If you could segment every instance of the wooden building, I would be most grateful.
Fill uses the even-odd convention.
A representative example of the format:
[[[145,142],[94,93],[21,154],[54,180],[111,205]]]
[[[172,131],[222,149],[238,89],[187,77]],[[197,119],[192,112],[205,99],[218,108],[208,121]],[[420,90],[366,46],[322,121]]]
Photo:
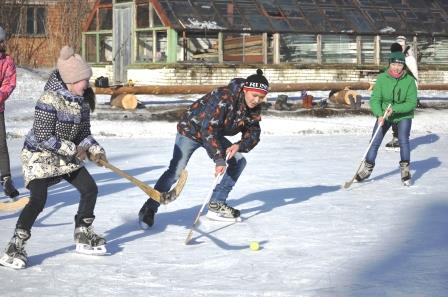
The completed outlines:
[[[8,45],[8,51],[15,60],[18,65],[37,67],[54,67],[60,48],[64,45],[68,44],[81,51],[81,40],[83,25],[86,21],[96,0],[51,0],[47,1],[25,0],[0,0],[0,24],[7,32],[9,36]]]
[[[418,0],[250,0],[193,0],[189,1],[165,0],[106,1],[100,0],[96,4],[83,35],[83,47],[86,58],[94,66],[96,74],[108,76],[117,83],[124,83],[129,79],[142,84],[220,84],[235,76],[243,76],[252,72],[254,67],[261,67],[275,80],[293,82],[300,80],[329,81],[337,79],[359,80],[371,74],[375,75],[386,64],[391,45],[400,34],[406,36],[418,60],[422,79],[428,81],[435,79],[446,81],[445,72],[448,68],[448,2],[441,0],[428,1]]]
[[[63,44],[69,44],[82,51],[85,58],[93,67],[95,76],[108,76],[112,83],[125,83],[130,79],[138,84],[172,85],[183,84],[222,84],[236,76],[247,76],[257,67],[262,68],[273,81],[281,82],[322,81],[371,79],[386,65],[390,46],[400,34],[405,36],[418,60],[422,82],[448,83],[448,2],[444,0],[195,0],[66,0],[54,1],[0,0],[2,7],[0,14],[0,26],[7,20],[12,33],[9,50],[19,64],[40,67],[53,65],[59,49]],[[8,18],[10,13],[15,13],[14,17]]]

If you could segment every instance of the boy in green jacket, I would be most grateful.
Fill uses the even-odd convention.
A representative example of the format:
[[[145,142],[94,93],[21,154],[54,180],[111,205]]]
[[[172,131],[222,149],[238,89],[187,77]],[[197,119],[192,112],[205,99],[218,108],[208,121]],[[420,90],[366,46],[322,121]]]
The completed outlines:
[[[405,63],[405,55],[401,52],[391,52],[389,60],[389,66],[386,72],[380,74],[378,77],[370,99],[370,104],[373,115],[377,118],[373,130],[375,132],[378,126],[381,126],[366,156],[364,163],[358,171],[356,178],[357,181],[362,181],[369,177],[375,165],[375,161],[378,150],[385,135],[392,124],[397,124],[398,130],[398,139],[400,147],[400,159],[401,180],[403,184],[407,186],[411,185],[410,162],[410,149],[409,138],[412,124],[412,120],[417,104],[417,90],[414,78],[404,69]],[[391,107],[387,108],[390,103]],[[386,117],[382,118],[385,113]]]

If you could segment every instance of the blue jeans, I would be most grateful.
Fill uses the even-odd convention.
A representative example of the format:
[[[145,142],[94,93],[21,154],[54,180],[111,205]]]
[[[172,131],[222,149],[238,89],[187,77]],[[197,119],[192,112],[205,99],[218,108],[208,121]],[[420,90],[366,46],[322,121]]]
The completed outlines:
[[[172,186],[178,179],[182,170],[186,167],[190,158],[194,151],[202,146],[202,144],[178,133],[176,137],[174,148],[173,155],[168,168],[158,180],[154,188],[161,192],[166,192],[170,190]],[[227,169],[220,183],[214,188],[211,201],[218,201],[225,202],[229,194],[245,167],[246,161],[241,153],[236,153],[234,157],[227,161],[228,164]],[[220,143],[224,146],[220,149],[224,151],[233,144],[230,141],[224,137],[220,137]],[[151,199],[149,206],[155,211],[158,209],[159,203]]]
[[[401,161],[410,161],[410,145],[409,140],[412,123],[412,119],[403,119],[397,123],[398,131],[398,139],[400,147],[400,155]],[[389,128],[391,127],[392,123],[385,121],[383,125],[380,129],[377,135],[373,141],[371,146],[368,152],[366,157],[366,161],[372,164],[375,164],[375,158],[376,160],[378,150],[385,135]],[[378,126],[377,120],[373,129],[372,138]]]

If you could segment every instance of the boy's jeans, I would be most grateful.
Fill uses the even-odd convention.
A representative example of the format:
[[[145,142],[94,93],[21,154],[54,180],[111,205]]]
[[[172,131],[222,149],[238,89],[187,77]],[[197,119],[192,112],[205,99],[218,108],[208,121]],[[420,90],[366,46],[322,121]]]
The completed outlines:
[[[170,162],[169,167],[158,180],[154,188],[161,192],[166,192],[170,190],[172,186],[178,179],[182,170],[186,167],[190,158],[194,151],[202,146],[202,144],[178,133],[177,133],[174,147],[173,156]],[[234,157],[227,161],[228,164],[227,169],[220,183],[214,188],[211,200],[225,202],[229,193],[232,189],[245,167],[246,161],[241,153],[237,153]],[[219,139],[223,146],[222,149],[224,150],[232,145],[230,141],[224,137]],[[150,202],[150,208],[156,211],[159,205],[156,201],[152,200]]]
[[[400,153],[401,161],[410,161],[410,147],[409,140],[412,123],[412,119],[403,119],[397,123],[398,131],[398,139],[400,147]],[[375,164],[375,158],[376,160],[378,150],[385,135],[389,128],[391,127],[392,123],[385,121],[382,127],[375,138],[368,152],[366,157],[366,161],[372,164]],[[378,122],[376,121],[373,131],[372,136],[378,126]]]

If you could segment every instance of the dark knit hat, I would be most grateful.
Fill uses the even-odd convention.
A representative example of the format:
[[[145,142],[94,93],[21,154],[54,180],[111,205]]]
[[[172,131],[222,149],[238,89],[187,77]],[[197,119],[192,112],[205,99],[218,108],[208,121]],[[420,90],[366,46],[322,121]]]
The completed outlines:
[[[80,55],[74,53],[74,50],[68,46],[64,46],[60,51],[60,55],[57,62],[57,68],[59,72],[64,83],[75,83],[82,80],[89,80],[92,75],[92,69]]]
[[[393,52],[401,52],[403,51],[402,46],[398,43],[396,42],[392,44],[390,48],[390,51]]]
[[[269,84],[267,79],[263,76],[263,72],[261,69],[257,69],[257,73],[252,75],[248,76],[244,84],[244,89],[259,92],[264,94],[268,93],[269,88]]]
[[[401,52],[391,52],[389,58],[389,64],[394,63],[399,63],[405,65],[405,55]]]

